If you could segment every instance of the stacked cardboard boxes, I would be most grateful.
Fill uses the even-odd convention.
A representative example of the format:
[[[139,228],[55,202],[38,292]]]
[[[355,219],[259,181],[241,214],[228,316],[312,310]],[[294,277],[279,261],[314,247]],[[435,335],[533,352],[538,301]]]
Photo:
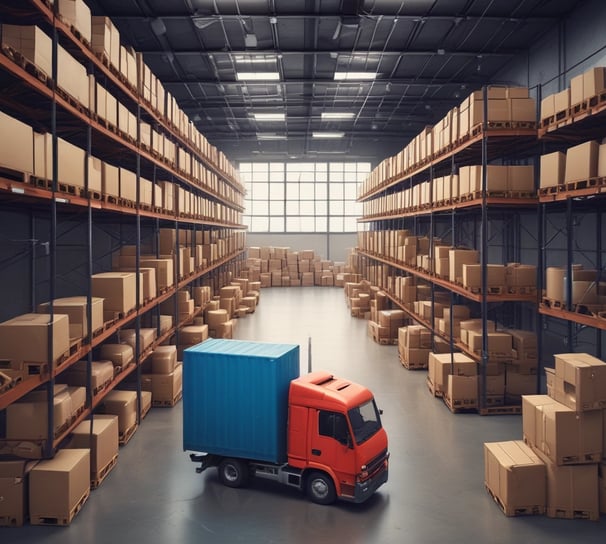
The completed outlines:
[[[428,360],[432,347],[431,334],[429,330],[423,326],[419,325],[409,325],[398,330],[398,348],[400,361],[405,368],[410,369],[424,369],[428,368]]]
[[[476,409],[478,405],[478,387],[477,364],[474,360],[462,353],[430,353],[428,360],[428,373],[427,382],[430,392],[435,396],[443,398],[448,407],[453,411]]]
[[[157,347],[152,354],[151,359],[151,373],[142,374],[142,388],[152,393],[152,402],[153,406],[167,407],[172,407],[180,400],[182,393],[182,366],[177,360],[177,346],[168,345]],[[203,337],[202,342],[208,327],[205,325],[200,328],[204,331],[186,331],[187,339],[186,346],[193,345],[188,343]],[[192,335],[196,335],[195,339]]]

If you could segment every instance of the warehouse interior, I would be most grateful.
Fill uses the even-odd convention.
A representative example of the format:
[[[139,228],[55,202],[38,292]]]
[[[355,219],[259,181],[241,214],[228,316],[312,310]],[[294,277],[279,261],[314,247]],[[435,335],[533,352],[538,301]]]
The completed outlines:
[[[606,290],[604,276],[604,188],[606,184],[606,5],[598,0],[372,0],[6,0],[0,7],[0,280],[4,293],[0,316],[0,526],[4,542],[136,539],[226,542],[332,542],[337,534],[362,542],[473,540],[555,542],[604,540],[600,519],[606,512]],[[320,368],[372,390],[390,446],[353,474],[339,457],[372,449],[351,437],[327,465],[293,456],[295,408],[280,404],[289,441],[269,465],[265,457],[189,448],[190,422],[209,421],[191,412],[214,413],[193,370],[207,346],[224,346],[226,359],[249,342],[299,346],[299,375]],[[216,395],[231,409],[247,396],[258,403],[264,386],[249,377],[241,389]],[[187,454],[204,451],[219,469],[197,473]],[[239,490],[229,483],[233,466],[257,477]],[[274,419],[258,418],[253,425],[228,427],[257,437]],[[329,491],[328,499],[314,493],[318,473]],[[290,488],[268,480],[286,471]]]

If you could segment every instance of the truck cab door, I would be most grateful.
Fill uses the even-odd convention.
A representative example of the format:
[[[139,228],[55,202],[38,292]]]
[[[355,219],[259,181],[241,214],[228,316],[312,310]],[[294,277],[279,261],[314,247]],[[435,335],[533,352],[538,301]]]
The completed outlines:
[[[308,458],[310,462],[324,465],[331,468],[337,475],[338,483],[345,495],[353,494],[353,487],[355,483],[356,465],[356,451],[354,447],[346,416],[340,413],[324,410],[310,410],[310,434]],[[347,486],[352,486],[350,491]]]

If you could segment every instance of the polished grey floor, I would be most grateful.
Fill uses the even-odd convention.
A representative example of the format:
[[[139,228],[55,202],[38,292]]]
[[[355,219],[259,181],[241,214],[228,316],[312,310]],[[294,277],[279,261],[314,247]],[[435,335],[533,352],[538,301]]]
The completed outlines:
[[[425,372],[409,372],[399,364],[396,346],[379,346],[367,337],[365,321],[349,317],[342,290],[335,288],[276,288],[263,290],[257,313],[237,321],[236,338],[298,344],[302,345],[301,370],[307,371],[307,337],[312,337],[313,368],[333,371],[371,387],[384,413],[383,421],[389,435],[391,456],[390,481],[363,506],[343,503],[328,507],[312,504],[295,491],[264,481],[256,481],[252,488],[235,490],[221,486],[214,470],[199,476],[181,447],[181,404],[172,409],[153,409],[128,445],[121,449],[117,467],[91,497],[69,528],[40,527],[0,530],[2,544],[42,542],[46,544],[93,544],[239,543],[350,543],[525,543],[604,543],[606,534],[603,516],[602,522],[554,520],[543,517],[506,518],[485,491],[483,484],[483,442],[521,438],[521,416],[482,417],[474,414],[452,415],[441,401],[431,397],[425,385]]]

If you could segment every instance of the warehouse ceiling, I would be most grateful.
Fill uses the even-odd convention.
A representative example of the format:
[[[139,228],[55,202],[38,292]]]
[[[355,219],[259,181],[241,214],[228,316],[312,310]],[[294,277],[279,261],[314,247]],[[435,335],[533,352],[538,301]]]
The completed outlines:
[[[207,138],[234,160],[268,159],[369,160],[376,162],[398,151],[425,126],[433,124],[471,92],[487,83],[520,83],[494,80],[496,74],[518,55],[523,55],[545,33],[559,24],[580,2],[576,0],[95,0],[92,5],[93,14],[111,16],[125,41],[144,53],[145,61]]]

